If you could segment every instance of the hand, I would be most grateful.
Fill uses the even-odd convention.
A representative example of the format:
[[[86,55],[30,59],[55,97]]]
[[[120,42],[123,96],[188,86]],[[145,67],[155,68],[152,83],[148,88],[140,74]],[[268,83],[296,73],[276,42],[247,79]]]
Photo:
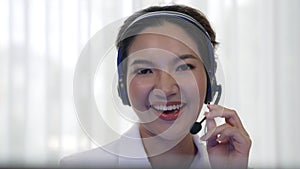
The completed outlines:
[[[244,128],[241,121],[236,112],[236,111],[228,109],[218,105],[208,105],[209,112],[205,112],[207,129],[207,133],[199,139],[207,142],[207,149],[211,166],[213,168],[247,168],[248,166],[249,151],[252,143],[250,138],[247,132]],[[214,118],[219,117],[225,118],[226,123],[216,127],[216,124]]]

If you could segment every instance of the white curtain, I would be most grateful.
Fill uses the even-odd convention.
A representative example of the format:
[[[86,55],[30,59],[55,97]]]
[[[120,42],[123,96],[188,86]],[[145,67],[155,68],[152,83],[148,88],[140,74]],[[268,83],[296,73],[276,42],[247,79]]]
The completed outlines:
[[[298,97],[300,93],[299,87],[300,55],[300,0],[196,0],[106,0],[0,0],[0,167],[21,165],[32,166],[56,166],[62,156],[96,147],[82,129],[78,121],[73,101],[73,79],[77,61],[81,51],[90,38],[98,31],[110,23],[130,15],[135,11],[151,5],[168,4],[173,3],[189,5],[203,11],[211,22],[217,34],[217,40],[221,43],[216,54],[221,62],[225,79],[225,98],[224,105],[237,110],[253,141],[250,157],[250,167],[300,167],[300,163],[298,159],[300,136],[298,129],[300,114],[297,108],[299,103]]]

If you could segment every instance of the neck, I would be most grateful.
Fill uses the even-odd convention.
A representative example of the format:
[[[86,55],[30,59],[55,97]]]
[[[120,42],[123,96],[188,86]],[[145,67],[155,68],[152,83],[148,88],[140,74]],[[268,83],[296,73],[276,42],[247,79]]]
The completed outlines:
[[[188,168],[192,162],[194,158],[197,153],[197,148],[195,147],[192,135],[190,133],[178,140],[170,140],[157,136],[153,135],[151,132],[147,131],[142,131],[146,129],[140,127],[140,131],[142,139],[143,144],[149,160],[153,168],[175,168],[173,167],[179,168]]]

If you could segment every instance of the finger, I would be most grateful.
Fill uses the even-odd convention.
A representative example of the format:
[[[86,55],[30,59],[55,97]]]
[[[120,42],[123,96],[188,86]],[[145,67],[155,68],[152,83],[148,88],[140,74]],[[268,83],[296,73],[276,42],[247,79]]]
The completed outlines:
[[[230,110],[232,109],[225,108],[219,105],[208,105],[209,111],[210,109],[209,113],[206,114],[206,118],[208,119],[212,119],[218,117],[226,118],[225,119],[225,121],[231,125],[235,127],[241,128],[244,129],[244,128],[240,119],[235,110]]]
[[[211,141],[215,139],[216,141],[221,142],[219,141],[223,142],[229,139],[233,139],[235,143],[241,145],[245,145],[249,144],[249,142],[250,138],[248,136],[244,135],[242,131],[239,129],[235,127],[230,126],[230,125],[226,123],[222,125],[215,128],[213,133],[211,133],[210,137],[206,137],[208,138],[206,139]],[[221,135],[218,137],[216,136]]]
[[[216,128],[216,123],[214,119],[206,119],[206,124],[207,130],[206,134],[201,137],[200,139],[204,141],[206,141],[209,137],[210,139],[210,137],[214,132]]]
[[[218,135],[220,132],[228,127],[230,127],[230,125],[225,123],[226,124],[223,124],[217,127],[215,127],[210,130],[204,135],[206,137],[203,137],[204,141],[208,141],[207,140],[212,138],[214,139],[217,139],[218,137]],[[209,121],[208,119],[207,121]]]
[[[212,130],[216,128],[216,120],[215,122],[214,118],[209,118],[211,119],[206,119],[206,123],[207,129],[208,131]],[[205,114],[209,114],[207,111]]]
[[[206,139],[203,141],[207,141],[207,148],[210,148],[215,146],[221,143],[220,142],[220,141],[218,137],[220,128],[223,129],[224,129],[230,126],[231,125],[225,124],[222,125],[214,128],[215,129],[209,130],[212,132],[207,133],[203,139]],[[225,141],[225,140],[226,139],[222,140]],[[218,132],[217,130],[218,128]]]
[[[225,135],[221,135],[219,134],[217,138],[218,143],[227,143],[230,139],[231,138]]]
[[[232,146],[232,149],[230,150],[234,150],[243,154],[249,153],[248,152],[249,150],[251,145],[251,141],[249,137],[247,136],[246,136],[236,128],[234,127],[227,127],[227,128],[223,130],[219,133],[220,135],[221,136],[217,138],[217,141],[222,144],[228,144]]]

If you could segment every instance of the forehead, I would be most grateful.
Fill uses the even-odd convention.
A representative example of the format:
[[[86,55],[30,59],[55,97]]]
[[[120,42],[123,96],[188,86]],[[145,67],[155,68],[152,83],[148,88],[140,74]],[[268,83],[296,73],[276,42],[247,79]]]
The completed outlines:
[[[129,47],[128,52],[129,56],[132,53],[145,49],[159,49],[167,51],[174,54],[175,55],[180,55],[184,53],[192,53],[199,56],[196,43],[182,28],[174,24],[165,22],[163,25],[153,27],[149,27],[145,29],[136,36],[132,43]]]

